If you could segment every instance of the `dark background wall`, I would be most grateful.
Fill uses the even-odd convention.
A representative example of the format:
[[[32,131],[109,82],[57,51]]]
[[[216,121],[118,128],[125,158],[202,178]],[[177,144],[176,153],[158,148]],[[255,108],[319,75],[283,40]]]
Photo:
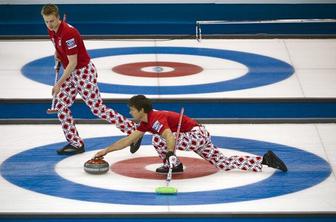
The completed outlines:
[[[118,35],[189,35],[191,36],[195,34],[195,22],[199,20],[262,20],[285,19],[315,19],[332,18],[336,19],[336,4],[195,4],[100,4],[96,5],[92,4],[58,4],[62,15],[66,12],[69,23],[77,27],[83,35],[87,36],[92,35],[105,35],[109,36]],[[300,24],[294,24],[224,25],[208,25],[202,27],[203,34],[240,35],[272,34],[279,35],[336,35],[336,23]],[[40,15],[41,5],[36,4],[34,5],[0,5],[0,37],[11,36],[46,36],[46,28]]]

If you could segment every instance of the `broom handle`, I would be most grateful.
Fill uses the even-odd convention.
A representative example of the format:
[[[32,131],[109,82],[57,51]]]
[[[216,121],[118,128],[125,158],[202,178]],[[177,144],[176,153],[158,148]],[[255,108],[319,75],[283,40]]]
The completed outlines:
[[[55,72],[54,87],[55,86],[58,80],[59,73],[60,67],[60,62],[56,60],[55,59],[55,64],[54,68]],[[51,110],[55,110],[55,104],[56,96],[54,93],[53,95],[51,107]]]
[[[184,107],[182,107],[180,112],[178,126],[177,125],[177,130],[175,140],[174,153],[174,155],[176,150],[179,137],[181,127],[182,123],[183,116],[184,112]],[[169,168],[166,181],[167,182],[167,186],[169,186],[169,184],[172,178],[172,169],[174,165],[174,164],[177,160],[176,156],[171,156],[172,160],[173,161],[169,160]]]
[[[177,148],[177,144],[180,133],[180,129],[181,129],[182,122],[184,111],[184,107],[182,107],[180,112],[178,125],[177,128],[176,136],[175,140],[174,153],[174,155]]]

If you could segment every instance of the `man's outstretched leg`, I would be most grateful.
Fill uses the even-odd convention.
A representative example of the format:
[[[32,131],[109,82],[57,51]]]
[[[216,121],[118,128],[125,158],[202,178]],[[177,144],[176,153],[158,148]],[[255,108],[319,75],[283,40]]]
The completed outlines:
[[[179,144],[184,144],[185,147],[181,146],[179,147],[183,149],[192,150],[219,169],[229,171],[227,170],[237,169],[249,171],[258,172],[262,171],[263,164],[273,168],[281,170],[286,173],[287,167],[272,151],[268,151],[263,157],[259,156],[238,156],[238,155],[227,157],[222,154],[213,144],[209,133],[203,126],[199,126],[201,127],[196,127],[193,131],[183,134],[182,140]]]
[[[97,84],[97,74],[96,69],[92,62],[88,63],[88,67],[80,70],[75,78],[78,91],[87,105],[91,110],[94,115],[112,124],[115,124],[118,129],[124,133],[128,134],[128,135],[136,129],[136,124],[119,113],[112,109],[107,107],[103,103]],[[141,139],[131,145],[130,149],[131,153],[135,153],[139,148],[141,144]]]

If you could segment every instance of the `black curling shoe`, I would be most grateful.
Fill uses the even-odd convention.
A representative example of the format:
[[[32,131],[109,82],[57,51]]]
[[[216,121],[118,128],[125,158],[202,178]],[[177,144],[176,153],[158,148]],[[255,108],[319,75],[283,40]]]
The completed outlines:
[[[57,149],[57,154],[60,155],[70,155],[79,154],[85,152],[85,149],[83,144],[82,146],[78,148],[70,144],[68,144],[62,148],[58,150]]]
[[[156,169],[156,172],[160,174],[167,174],[169,170],[169,167],[164,165]],[[174,167],[173,166],[172,173],[178,174],[179,173],[183,173],[183,165],[181,162],[180,164]]]
[[[132,154],[138,151],[139,147],[140,148],[143,137],[142,137],[136,142],[131,144],[130,147],[130,151]]]
[[[265,154],[264,154],[262,162],[263,165],[266,165],[273,168],[278,169],[284,172],[287,172],[288,170],[284,162],[271,151],[269,151]]]

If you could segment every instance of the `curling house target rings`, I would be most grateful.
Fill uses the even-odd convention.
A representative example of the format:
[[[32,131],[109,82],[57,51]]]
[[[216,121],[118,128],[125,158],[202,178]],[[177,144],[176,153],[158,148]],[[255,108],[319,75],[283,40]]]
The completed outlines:
[[[153,192],[140,192],[115,190],[92,187],[81,184],[75,183],[60,176],[56,172],[54,168],[57,163],[67,157],[56,155],[55,150],[65,143],[49,144],[24,151],[12,156],[4,161],[1,166],[0,171],[3,178],[15,185],[36,192],[53,196],[84,201],[118,204],[139,205],[191,205],[206,204],[227,203],[241,201],[248,201],[279,196],[303,190],[318,184],[325,180],[331,173],[330,165],[323,159],[316,155],[297,148],[279,144],[262,141],[248,139],[227,137],[213,136],[212,141],[220,147],[240,151],[257,155],[261,155],[268,150],[272,150],[280,156],[288,166],[288,173],[283,173],[279,171],[275,171],[271,176],[263,180],[254,183],[232,188],[193,192],[180,192],[176,195],[170,197],[157,195]],[[105,137],[85,139],[87,152],[102,148],[123,137],[121,136],[113,136],[111,137]],[[143,145],[150,145],[151,141],[151,137],[147,134],[143,140]],[[71,189],[60,189],[60,187],[71,187]],[[83,195],[83,193],[94,193],[94,195]],[[314,171],[306,165],[314,166]]]
[[[144,179],[163,180],[167,177],[165,174],[158,175],[156,172],[146,169],[146,165],[162,162],[159,157],[138,157],[136,158],[132,158],[117,162],[112,165],[111,170],[116,173],[129,177]],[[218,169],[214,167],[206,161],[199,159],[187,157],[179,157],[184,166],[184,173],[174,175],[174,180],[184,179],[188,179],[207,176],[218,172]],[[129,170],[129,166],[132,166],[132,170]]]
[[[125,55],[148,54],[177,54],[199,56],[205,56],[234,61],[242,64],[248,68],[248,72],[244,75],[238,78],[212,83],[190,85],[174,86],[143,86],[121,85],[110,83],[98,83],[101,93],[130,94],[165,95],[184,94],[207,93],[230,91],[253,88],[273,84],[288,78],[294,73],[294,68],[289,64],[280,60],[266,56],[251,53],[236,51],[219,49],[203,48],[181,47],[126,47],[124,48],[112,48],[88,50],[91,58],[96,58],[110,56]],[[33,61],[23,66],[21,72],[28,78],[49,85],[53,85],[53,67],[54,63],[53,56],[47,56]],[[99,74],[99,66],[98,71]]]

